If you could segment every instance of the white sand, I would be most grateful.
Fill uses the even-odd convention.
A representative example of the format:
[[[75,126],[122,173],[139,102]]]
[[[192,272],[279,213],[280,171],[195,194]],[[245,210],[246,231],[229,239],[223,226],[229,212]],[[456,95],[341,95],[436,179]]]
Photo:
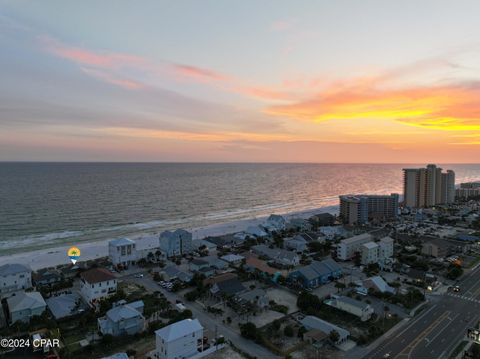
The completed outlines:
[[[81,256],[80,261],[89,260],[108,256],[108,242],[110,239],[98,241],[77,244],[72,244],[55,248],[43,249],[23,253],[19,253],[10,255],[0,256],[0,265],[8,263],[20,263],[29,266],[34,270],[70,263],[70,259],[66,255],[67,250],[74,245],[78,247],[81,251]],[[200,239],[209,236],[217,236],[225,234],[240,232],[246,230],[249,226],[262,224],[265,221],[266,217],[259,218],[240,220],[190,229],[193,235],[193,239]],[[146,234],[130,238],[137,241],[137,248],[141,249],[157,247],[157,241],[158,235]],[[287,219],[299,217],[306,218],[316,213],[333,212],[332,207],[327,207],[286,214],[283,216]]]

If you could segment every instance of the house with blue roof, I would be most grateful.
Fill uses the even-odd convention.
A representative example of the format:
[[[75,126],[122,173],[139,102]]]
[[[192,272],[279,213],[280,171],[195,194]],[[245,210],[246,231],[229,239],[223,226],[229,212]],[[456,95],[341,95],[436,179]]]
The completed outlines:
[[[306,266],[299,268],[288,275],[287,280],[292,283],[297,283],[306,288],[315,288],[342,276],[342,269],[332,258],[328,258],[321,261],[312,261],[312,263]]]

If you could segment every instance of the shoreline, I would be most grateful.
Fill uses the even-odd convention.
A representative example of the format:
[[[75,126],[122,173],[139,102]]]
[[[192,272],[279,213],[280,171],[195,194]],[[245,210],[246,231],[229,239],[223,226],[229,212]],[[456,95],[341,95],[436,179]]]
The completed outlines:
[[[80,261],[85,261],[108,256],[108,241],[119,237],[113,237],[96,241],[80,243],[76,244],[72,243],[68,245],[63,244],[56,247],[52,247],[11,254],[0,255],[0,266],[9,263],[20,263],[28,266],[33,270],[37,270],[71,263],[66,254],[67,250],[74,245],[78,247],[81,251],[81,257]],[[202,239],[209,236],[217,236],[241,232],[247,229],[249,226],[262,224],[269,216],[255,217],[257,218],[242,219],[192,228],[184,228],[192,232],[193,240]],[[339,210],[337,205],[308,209],[306,210],[281,214],[285,219],[300,218],[307,218],[315,214],[322,213],[330,213],[334,214]],[[158,233],[145,232],[145,233],[128,237],[136,241],[139,248],[150,248],[158,243]]]

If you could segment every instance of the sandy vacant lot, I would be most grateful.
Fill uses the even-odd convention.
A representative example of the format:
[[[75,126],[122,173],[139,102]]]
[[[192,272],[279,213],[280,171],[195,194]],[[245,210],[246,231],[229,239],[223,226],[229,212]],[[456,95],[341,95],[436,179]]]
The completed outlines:
[[[244,359],[245,357],[232,349],[231,347],[227,345],[226,347],[216,352],[205,357],[207,359],[222,359],[226,358],[233,359]]]
[[[272,288],[267,290],[267,296],[269,300],[273,300],[277,303],[279,304],[288,306],[288,314],[298,311],[298,308],[296,304],[297,300],[297,297],[292,293],[286,290],[276,288]]]

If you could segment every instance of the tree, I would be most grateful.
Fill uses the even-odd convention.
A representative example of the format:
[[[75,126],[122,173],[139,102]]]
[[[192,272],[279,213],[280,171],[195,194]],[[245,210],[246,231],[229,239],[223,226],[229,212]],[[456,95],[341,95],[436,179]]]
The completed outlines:
[[[255,340],[257,337],[257,328],[255,324],[251,322],[248,322],[244,324],[240,324],[240,328],[241,334],[242,336],[248,339]]]
[[[294,330],[292,326],[291,325],[287,325],[286,327],[285,325],[284,331],[284,335],[288,337],[293,337],[294,333]]]
[[[341,290],[339,289],[344,289],[346,287],[345,284],[344,284],[340,282],[336,282],[335,284],[335,288],[337,288],[337,293]]]
[[[334,344],[335,344],[339,341],[340,337],[339,333],[335,330],[332,330],[329,334],[329,340]]]
[[[447,274],[447,278],[454,280],[461,276],[463,274],[463,270],[460,266],[453,264],[451,264],[448,269]]]

